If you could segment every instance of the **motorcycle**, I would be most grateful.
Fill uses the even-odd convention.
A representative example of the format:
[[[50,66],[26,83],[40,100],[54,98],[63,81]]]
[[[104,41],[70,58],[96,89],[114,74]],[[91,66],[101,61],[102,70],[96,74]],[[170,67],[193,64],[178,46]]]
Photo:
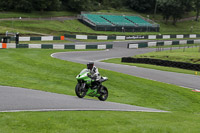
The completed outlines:
[[[108,98],[108,89],[104,86],[101,84],[109,79],[106,77],[100,77],[102,78],[98,81],[93,80],[90,75],[90,73],[88,69],[84,69],[79,73],[81,74],[78,74],[76,78],[78,82],[75,88],[76,95],[80,98],[83,98],[85,95],[93,97],[97,97],[99,100],[104,101]],[[95,81],[95,84],[96,83],[98,84],[93,85]]]

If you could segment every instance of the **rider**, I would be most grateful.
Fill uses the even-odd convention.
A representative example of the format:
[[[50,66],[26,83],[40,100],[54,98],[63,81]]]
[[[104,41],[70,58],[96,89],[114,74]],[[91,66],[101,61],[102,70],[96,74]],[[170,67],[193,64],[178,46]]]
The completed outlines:
[[[101,77],[99,73],[98,68],[94,66],[94,62],[91,61],[87,63],[87,68],[90,72],[91,76],[90,75],[91,79],[95,80],[95,83],[94,81],[92,85],[94,89],[95,88],[96,88],[99,82],[98,82],[101,78]]]

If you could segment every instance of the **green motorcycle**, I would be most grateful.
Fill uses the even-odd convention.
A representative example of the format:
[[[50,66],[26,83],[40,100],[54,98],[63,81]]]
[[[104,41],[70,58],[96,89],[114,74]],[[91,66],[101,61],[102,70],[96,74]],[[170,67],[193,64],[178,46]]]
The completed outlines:
[[[94,85],[93,85],[95,81],[91,78],[90,73],[88,69],[83,69],[80,73],[76,78],[78,82],[75,88],[76,95],[80,98],[83,98],[85,95],[93,97],[98,97],[99,100],[104,101],[108,98],[108,91],[106,87],[102,85],[102,81],[103,82],[107,80],[109,79],[106,77],[101,77],[101,78],[95,86],[94,88]]]

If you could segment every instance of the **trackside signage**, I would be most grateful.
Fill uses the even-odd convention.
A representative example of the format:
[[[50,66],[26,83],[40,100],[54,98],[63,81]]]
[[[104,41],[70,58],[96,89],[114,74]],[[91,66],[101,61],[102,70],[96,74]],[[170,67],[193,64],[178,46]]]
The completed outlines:
[[[126,40],[129,40],[132,39],[130,40],[135,39],[144,39],[146,37],[144,36],[136,35],[138,36],[128,36],[127,35]]]

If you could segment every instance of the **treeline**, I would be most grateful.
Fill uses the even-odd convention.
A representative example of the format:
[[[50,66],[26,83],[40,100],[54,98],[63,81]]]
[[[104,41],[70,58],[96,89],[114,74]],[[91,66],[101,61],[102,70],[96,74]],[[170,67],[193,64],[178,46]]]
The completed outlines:
[[[84,11],[94,11],[102,9],[106,9],[110,7],[116,8],[120,8],[124,6],[126,2],[125,2],[122,0],[1,0],[0,3],[0,11],[20,11],[24,12],[39,11],[48,11],[65,10],[69,10],[77,12]]]
[[[79,12],[82,11],[96,11],[104,9],[114,8],[117,9],[125,8],[129,8],[136,11],[144,13],[146,12],[149,13],[160,13],[163,15],[163,19],[167,22],[172,17],[174,25],[176,23],[178,19],[182,18],[182,17],[186,12],[195,11],[196,13],[196,20],[198,20],[198,18],[200,10],[200,0],[1,0],[0,5],[0,11],[19,11],[23,12],[42,11],[40,12],[46,11],[50,11],[63,10]]]

